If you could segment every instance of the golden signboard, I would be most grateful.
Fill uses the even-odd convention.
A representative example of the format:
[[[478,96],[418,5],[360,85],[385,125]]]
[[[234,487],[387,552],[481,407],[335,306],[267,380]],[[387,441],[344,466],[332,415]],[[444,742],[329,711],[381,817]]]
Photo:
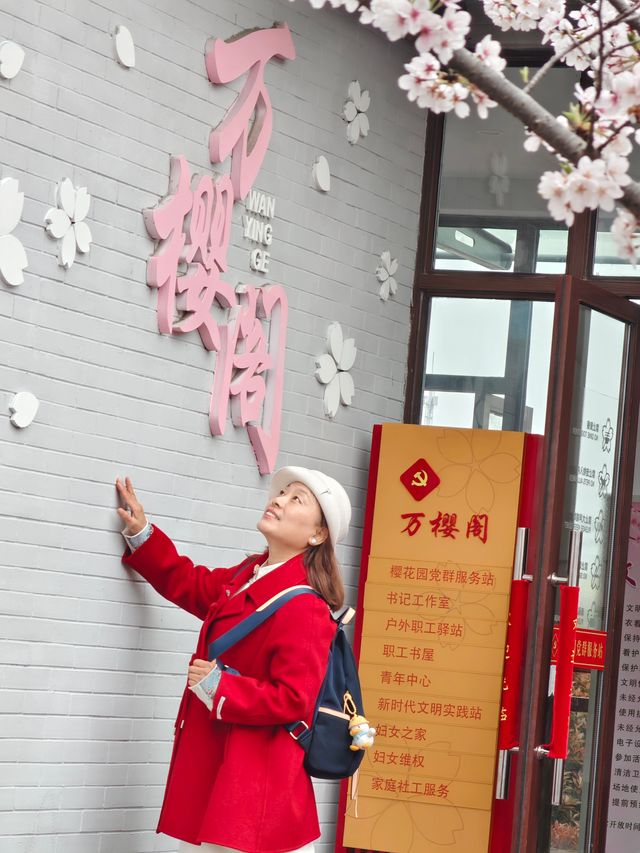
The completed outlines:
[[[524,434],[387,424],[373,428],[372,469],[378,475],[370,481],[363,560],[364,591],[359,663],[366,713],[378,732],[375,745],[366,753],[356,785],[347,801],[343,840],[344,846],[390,853],[484,853],[488,850],[506,629],[520,494]]]

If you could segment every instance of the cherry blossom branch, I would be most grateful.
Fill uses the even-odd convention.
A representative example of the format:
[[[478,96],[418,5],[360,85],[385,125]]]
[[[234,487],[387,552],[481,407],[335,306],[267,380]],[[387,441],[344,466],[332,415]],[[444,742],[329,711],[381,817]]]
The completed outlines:
[[[635,2],[630,4],[625,0],[608,0],[609,3],[620,13],[625,15],[625,22],[640,36],[640,2]]]
[[[551,69],[557,64],[565,59],[574,50],[579,49],[598,35],[602,35],[606,30],[618,25],[627,19],[627,13],[621,13],[620,15],[603,25],[586,34],[581,38],[576,39],[572,33],[566,33],[572,43],[559,53],[554,55],[543,65],[540,68],[529,82],[523,89],[524,92],[530,92]]]
[[[551,146],[568,161],[575,163],[586,150],[586,142],[560,124],[554,116],[529,95],[502,75],[487,67],[472,53],[464,47],[455,51],[449,64],[451,68],[462,75],[519,120],[533,132]]]
[[[552,148],[564,159],[575,165],[587,150],[587,143],[576,134],[569,130],[533,98],[503,76],[485,65],[472,53],[465,48],[455,50],[449,64],[451,68],[465,78],[520,121]],[[632,181],[624,187],[621,203],[640,219],[640,184]]]
[[[630,119],[623,124],[616,127],[614,133],[599,146],[595,146],[594,150],[600,157],[608,146],[615,142],[621,133],[623,131],[628,128],[632,128],[636,127]]]

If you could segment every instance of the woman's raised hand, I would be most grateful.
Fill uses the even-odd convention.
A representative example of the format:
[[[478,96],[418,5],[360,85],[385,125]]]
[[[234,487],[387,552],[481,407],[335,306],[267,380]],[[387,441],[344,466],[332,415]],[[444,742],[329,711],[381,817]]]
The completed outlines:
[[[121,519],[125,523],[124,533],[128,535],[134,535],[143,530],[147,523],[147,520],[142,506],[137,498],[130,478],[126,477],[124,483],[118,478],[116,480],[116,487],[120,501],[122,506],[118,507],[117,511]]]

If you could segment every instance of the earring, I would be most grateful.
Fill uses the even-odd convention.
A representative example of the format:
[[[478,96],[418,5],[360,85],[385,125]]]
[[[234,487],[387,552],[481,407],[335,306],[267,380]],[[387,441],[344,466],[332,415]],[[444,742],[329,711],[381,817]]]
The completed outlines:
[[[312,537],[310,540],[310,544],[314,547],[317,543],[317,539],[316,537]]]

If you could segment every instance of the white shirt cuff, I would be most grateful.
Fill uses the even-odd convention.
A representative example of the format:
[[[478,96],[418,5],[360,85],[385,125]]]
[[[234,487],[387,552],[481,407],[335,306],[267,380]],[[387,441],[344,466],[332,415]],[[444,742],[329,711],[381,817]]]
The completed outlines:
[[[143,529],[136,534],[130,535],[121,532],[131,552],[135,551],[138,548],[151,536],[153,529],[151,523],[147,521],[147,523]]]
[[[221,676],[221,670],[215,667],[211,672],[198,682],[189,688],[205,705],[210,712],[213,707],[213,698],[217,690]]]

